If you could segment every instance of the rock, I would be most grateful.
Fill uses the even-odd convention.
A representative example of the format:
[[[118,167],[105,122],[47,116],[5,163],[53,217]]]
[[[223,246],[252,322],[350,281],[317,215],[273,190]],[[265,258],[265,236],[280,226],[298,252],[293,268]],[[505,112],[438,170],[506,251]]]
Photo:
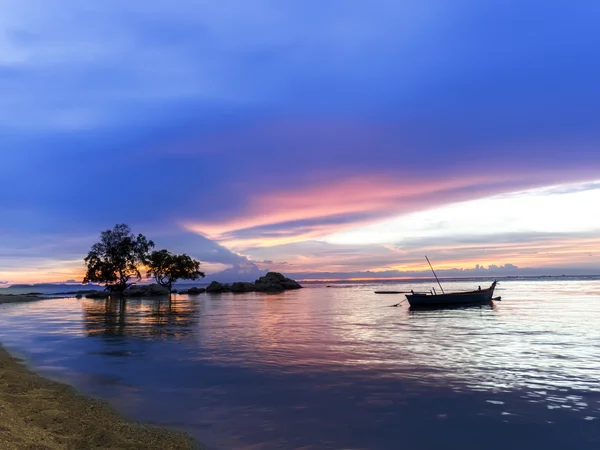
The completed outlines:
[[[295,281],[286,277],[279,273],[275,272],[269,272],[264,276],[259,278],[255,283],[249,282],[236,282],[231,285],[219,283],[220,282],[212,281],[205,291],[212,294],[216,293],[231,292],[235,293],[256,292],[282,292],[288,290],[299,289],[303,287]],[[190,289],[188,293],[192,294],[192,289]],[[201,288],[199,292],[204,292]]]
[[[187,291],[188,295],[198,295],[207,291],[208,290],[204,288],[192,287]]]
[[[236,282],[231,285],[230,291],[236,293],[255,292],[257,289],[255,283],[249,282]]]
[[[124,292],[124,297],[150,297],[168,295],[169,293],[167,288],[156,284],[152,284],[148,285],[136,285],[132,286]]]
[[[109,297],[110,293],[106,291],[90,291],[85,294],[85,297],[91,299],[105,299]]]
[[[198,295],[203,293],[206,292],[206,289],[204,288],[193,287],[187,290],[183,290],[178,293],[181,295]]]
[[[75,298],[80,299],[83,297],[82,293],[77,293],[75,296]]]
[[[291,279],[287,278],[281,274],[276,272],[270,272],[256,280],[255,285],[257,291],[264,292],[281,292],[287,290],[299,289],[303,287],[295,281]]]
[[[220,283],[215,281],[212,281],[206,289],[207,294],[208,293],[219,293],[228,292],[231,290],[230,289],[229,285]]]
[[[170,292],[173,294],[177,294],[178,292],[178,290],[176,289],[174,289]]]
[[[267,278],[271,278],[274,280],[284,281],[287,279],[283,274],[276,272],[269,272],[264,276]]]
[[[301,289],[302,287],[301,285],[294,280],[287,278],[285,280],[281,282],[282,285],[285,290],[290,290]]]
[[[151,284],[149,285],[135,285],[128,288],[123,294],[124,297],[136,298],[143,297],[151,297],[168,295],[168,289],[157,284]],[[85,293],[85,298],[96,299],[105,299],[111,296],[120,298],[121,294],[117,292],[111,293],[107,291],[91,291]]]

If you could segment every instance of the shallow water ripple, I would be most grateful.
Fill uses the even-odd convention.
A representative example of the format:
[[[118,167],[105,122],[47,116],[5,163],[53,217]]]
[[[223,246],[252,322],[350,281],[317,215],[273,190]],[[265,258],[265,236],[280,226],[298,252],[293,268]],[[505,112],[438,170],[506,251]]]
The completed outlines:
[[[0,307],[0,342],[28,358],[35,367],[56,378],[71,382],[86,392],[106,398],[128,414],[141,420],[187,429],[212,448],[422,448],[506,448],[530,439],[537,444],[528,448],[600,448],[600,280],[502,281],[498,293],[504,299],[492,306],[445,310],[411,311],[406,305],[390,308],[404,296],[377,296],[373,290],[424,288],[415,284],[370,284],[318,286],[279,295],[255,294],[187,297],[178,295],[173,301],[153,299],[118,301],[64,299]],[[448,283],[448,291],[473,287],[473,282]]]

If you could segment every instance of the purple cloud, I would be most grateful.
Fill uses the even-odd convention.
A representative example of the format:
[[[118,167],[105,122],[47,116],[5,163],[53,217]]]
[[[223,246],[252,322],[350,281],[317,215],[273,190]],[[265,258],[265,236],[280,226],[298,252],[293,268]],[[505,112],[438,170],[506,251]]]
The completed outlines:
[[[312,241],[328,232],[447,203],[533,187],[596,179],[600,166],[600,90],[600,62],[591,56],[600,51],[596,4],[549,8],[541,0],[520,5],[516,21],[514,5],[500,1],[413,2],[382,0],[371,6],[357,0],[336,0],[332,2],[259,0],[230,6],[193,0],[140,2],[104,1],[90,8],[75,0],[7,0],[0,23],[5,31],[0,47],[2,160],[0,164],[0,277],[8,280],[7,269],[25,278],[37,268],[60,279],[71,278],[94,235],[122,221],[147,234],[164,236],[164,244],[213,264],[245,268],[251,259],[294,262],[295,254],[256,256],[251,251],[265,242]]]

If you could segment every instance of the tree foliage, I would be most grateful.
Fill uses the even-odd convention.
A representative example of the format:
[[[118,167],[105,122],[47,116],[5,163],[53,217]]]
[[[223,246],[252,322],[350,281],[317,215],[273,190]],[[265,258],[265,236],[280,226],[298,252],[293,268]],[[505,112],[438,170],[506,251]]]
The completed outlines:
[[[177,255],[163,249],[159,251],[155,251],[150,254],[148,260],[148,271],[147,275],[154,278],[159,285],[167,287],[170,293],[172,289],[172,285],[178,280],[183,279],[195,280],[201,277],[205,277],[205,275],[200,269],[200,262],[185,254]]]
[[[133,284],[129,281],[133,279],[137,281],[141,279],[140,266],[147,264],[149,251],[154,247],[154,243],[141,234],[135,236],[127,224],[118,224],[111,230],[107,230],[101,233],[100,242],[93,245],[85,260],[87,271],[83,283],[96,282],[105,284],[109,291],[122,293]]]

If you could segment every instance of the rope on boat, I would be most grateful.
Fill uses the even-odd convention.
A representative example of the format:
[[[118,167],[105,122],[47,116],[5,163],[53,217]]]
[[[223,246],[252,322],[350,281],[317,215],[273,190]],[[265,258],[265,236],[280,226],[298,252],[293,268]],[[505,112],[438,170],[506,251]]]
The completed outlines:
[[[396,304],[392,305],[389,306],[391,307],[396,307],[400,305],[401,304],[407,300],[405,299],[400,302]]]

